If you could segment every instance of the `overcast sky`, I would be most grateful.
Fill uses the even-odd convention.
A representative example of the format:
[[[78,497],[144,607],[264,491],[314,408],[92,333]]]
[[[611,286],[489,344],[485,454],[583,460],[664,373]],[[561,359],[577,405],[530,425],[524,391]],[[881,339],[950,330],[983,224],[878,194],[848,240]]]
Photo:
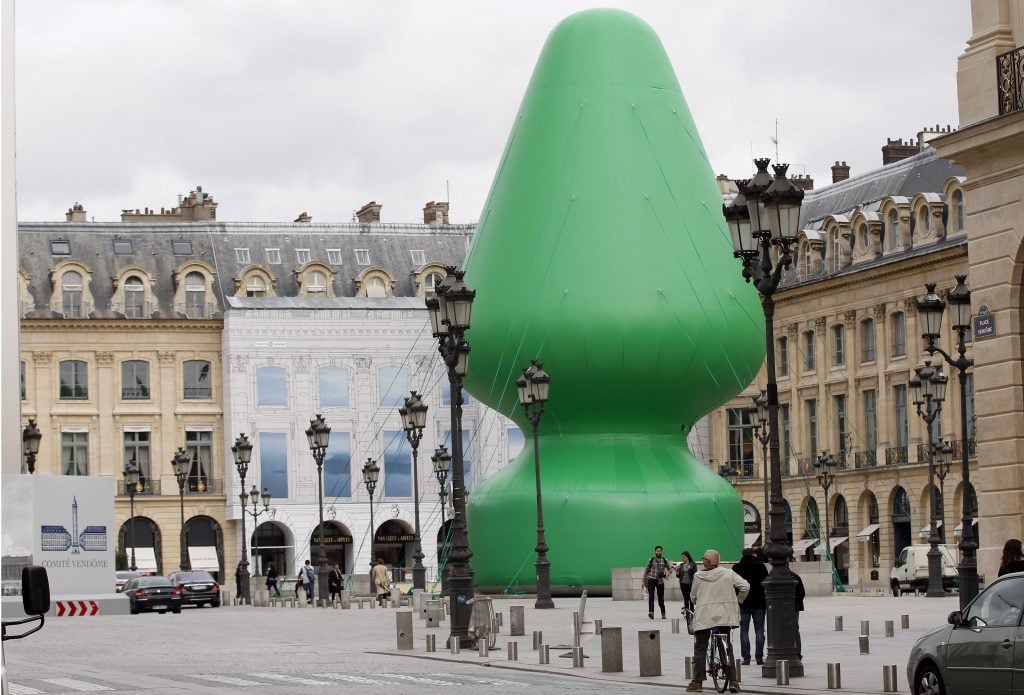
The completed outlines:
[[[351,220],[353,212],[371,199],[383,204],[383,222],[419,222],[425,201],[450,199],[452,223],[478,220],[508,133],[545,38],[560,20],[580,9],[610,5],[573,0],[383,2],[227,0],[21,0],[16,7],[17,172],[18,216],[22,221],[59,220],[76,200],[97,220],[117,220],[122,208],[169,207],[198,184],[219,201],[218,219],[233,221],[290,221],[305,210],[318,222]],[[834,160],[846,160],[855,175],[881,166],[880,148],[888,137],[911,137],[924,126],[957,124],[955,62],[971,32],[968,0],[705,2],[614,2],[648,22],[664,43],[715,170],[735,178],[749,175],[751,154],[774,156],[773,136],[778,119],[779,157],[824,186]]]

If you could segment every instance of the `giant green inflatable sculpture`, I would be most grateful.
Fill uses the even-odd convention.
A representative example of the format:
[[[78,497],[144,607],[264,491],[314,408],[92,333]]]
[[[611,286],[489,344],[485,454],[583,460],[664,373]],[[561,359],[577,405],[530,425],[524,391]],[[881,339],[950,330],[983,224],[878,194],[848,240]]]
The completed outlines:
[[[559,23],[546,42],[508,140],[466,263],[466,282],[477,291],[468,339],[472,347],[466,389],[484,403],[513,418],[527,435],[527,445],[515,460],[473,491],[467,516],[477,587],[497,589],[534,586],[536,506],[531,428],[518,403],[515,381],[535,357],[551,376],[550,397],[540,428],[543,501],[553,588],[610,586],[612,568],[642,565],[659,543],[674,560],[685,547],[697,557],[710,546],[735,559],[743,546],[741,503],[731,486],[689,452],[684,435],[701,417],[750,384],[764,357],[763,319],[755,290],[743,282],[726,230],[717,183],[664,48],[650,26],[626,12],[602,9],[580,12]]]

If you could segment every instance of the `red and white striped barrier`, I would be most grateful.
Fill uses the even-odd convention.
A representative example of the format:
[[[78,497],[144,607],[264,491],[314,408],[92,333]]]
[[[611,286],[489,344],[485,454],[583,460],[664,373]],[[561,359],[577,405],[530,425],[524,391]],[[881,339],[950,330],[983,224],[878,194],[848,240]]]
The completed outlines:
[[[99,611],[99,606],[96,601],[91,600],[87,601],[79,600],[58,600],[54,602],[56,605],[56,617],[62,617],[66,616],[70,617],[91,616],[97,615]]]

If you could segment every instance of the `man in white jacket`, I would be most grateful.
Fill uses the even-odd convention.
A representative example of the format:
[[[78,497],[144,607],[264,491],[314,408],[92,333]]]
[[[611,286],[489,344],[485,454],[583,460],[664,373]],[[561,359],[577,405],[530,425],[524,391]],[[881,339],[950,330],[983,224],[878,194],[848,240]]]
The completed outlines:
[[[728,659],[727,676],[732,694],[741,691],[733,670],[734,659],[730,636],[732,629],[740,624],[740,604],[749,592],[749,583],[730,569],[720,567],[720,555],[717,550],[707,549],[702,558],[703,568],[695,574],[693,581],[692,598],[695,606],[694,625],[695,638],[693,664],[694,677],[686,689],[687,692],[703,692],[702,684],[706,676],[706,652],[712,628],[724,628]]]

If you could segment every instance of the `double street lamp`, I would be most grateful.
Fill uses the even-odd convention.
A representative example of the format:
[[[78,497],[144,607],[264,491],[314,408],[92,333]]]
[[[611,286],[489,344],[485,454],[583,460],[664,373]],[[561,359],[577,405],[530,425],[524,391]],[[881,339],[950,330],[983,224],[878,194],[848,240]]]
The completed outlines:
[[[763,389],[758,395],[752,397],[753,406],[750,410],[752,433],[762,447],[764,502],[765,515],[768,514],[770,498],[769,493],[769,465],[768,446],[770,442],[770,432],[769,423],[770,417],[767,394]]]
[[[830,518],[830,502],[829,491],[834,482],[836,462],[833,456],[826,450],[821,453],[814,462],[814,467],[817,471],[816,478],[818,483],[824,490],[825,524],[824,534],[819,533],[823,543],[826,557],[831,563],[832,559]]]
[[[541,474],[539,452],[538,429],[548,396],[550,378],[537,360],[532,360],[530,367],[526,368],[517,381],[519,399],[532,426],[534,450],[537,518],[537,543],[535,547],[537,558],[535,565],[537,593],[535,608],[544,609],[555,607],[551,596],[550,575],[550,563],[547,557],[548,547],[546,543],[543,516]]]
[[[925,327],[922,337],[926,342],[925,350],[931,357],[937,353],[952,367],[958,371],[960,390],[961,448],[961,472],[964,490],[963,495],[959,574],[959,596],[961,610],[978,594],[977,552],[978,544],[973,527],[973,515],[977,512],[972,506],[970,475],[968,462],[969,450],[967,403],[967,370],[974,366],[974,360],[966,357],[966,333],[971,329],[971,292],[965,283],[966,275],[956,275],[956,286],[946,292],[946,302],[935,293],[935,284],[926,284],[926,296],[918,301],[917,308]],[[953,357],[936,345],[941,333],[941,323],[948,300],[953,328],[957,334],[957,357]]]
[[[25,465],[29,474],[34,474],[36,460],[42,435],[37,426],[34,418],[29,418],[27,424],[22,431],[22,439],[25,461]]]
[[[923,367],[915,368],[915,375],[910,379],[909,386],[917,414],[922,417],[927,426],[929,476],[928,481],[931,511],[929,524],[928,579],[926,597],[941,597],[945,595],[943,587],[941,570],[942,556],[938,546],[941,541],[938,534],[937,513],[937,489],[935,485],[935,457],[937,446],[934,422],[939,418],[945,396],[948,379],[941,371],[941,364],[933,369],[928,359]]]
[[[240,494],[242,513],[242,536],[241,553],[236,572],[236,578],[239,599],[249,603],[250,597],[250,575],[248,567],[246,522],[246,501],[245,480],[251,458],[253,447],[245,433],[241,433],[231,448],[240,481]]]
[[[375,559],[373,556],[374,551],[375,531],[373,501],[375,491],[379,477],[380,469],[372,458],[368,458],[362,469],[363,482],[369,496],[370,508],[370,565],[372,570]]]
[[[437,339],[439,352],[447,367],[451,394],[452,493],[454,513],[452,546],[448,554],[449,582],[452,615],[450,640],[456,640],[462,646],[472,646],[468,632],[472,609],[471,601],[474,595],[474,574],[470,563],[472,552],[469,546],[466,519],[466,493],[464,475],[463,443],[461,434],[462,408],[462,380],[466,374],[470,347],[464,336],[469,328],[473,302],[476,293],[463,282],[464,271],[448,266],[446,277],[436,286],[436,296],[425,299],[433,335]]]
[[[190,568],[187,554],[187,543],[185,531],[184,508],[183,502],[185,486],[188,478],[191,466],[191,458],[184,448],[179,447],[172,458],[172,467],[179,489],[180,513],[180,553],[179,570],[186,571]]]
[[[418,448],[426,422],[426,418],[428,407],[416,392],[412,391],[410,397],[405,398],[403,407],[399,409],[405,433],[412,449],[413,461],[413,472],[414,522],[413,583],[413,589],[425,590],[425,568],[422,563],[423,557],[420,526],[418,482]]]
[[[267,488],[263,488],[262,495],[254,484],[249,493],[242,492],[239,496],[242,505],[243,519],[247,515],[253,517],[253,550],[255,575],[259,576],[260,572],[259,561],[258,528],[258,517],[270,511],[270,504],[272,497]],[[251,501],[252,509],[248,509],[248,501]],[[261,500],[264,508],[258,507]]]
[[[322,415],[318,414],[315,418],[310,420],[310,427],[305,431],[310,449],[317,467],[318,497],[319,521],[318,530],[319,540],[318,544],[319,554],[317,561],[317,595],[321,598],[328,597],[329,569],[325,546],[323,494],[323,465],[329,443],[331,429],[326,423]]]
[[[781,660],[789,661],[791,677],[803,676],[804,672],[797,645],[797,617],[795,607],[796,581],[789,566],[792,549],[786,535],[779,448],[778,396],[775,367],[774,324],[774,295],[781,281],[783,271],[792,264],[791,248],[798,238],[800,209],[804,193],[786,178],[787,164],[774,165],[775,178],[767,172],[769,159],[756,159],[757,172],[752,179],[737,182],[740,192],[731,204],[722,206],[736,257],[742,261],[742,275],[749,282],[753,282],[759,293],[765,320],[767,395],[771,481],[769,534],[766,553],[773,567],[764,583],[767,605],[768,650],[762,673],[763,677],[775,678],[776,663]]]
[[[441,532],[443,540],[437,552],[438,566],[441,577],[442,594],[447,596],[448,590],[447,579],[448,575],[447,560],[448,534],[445,525],[445,511],[447,495],[446,483],[451,464],[451,457],[446,447],[442,445],[437,447],[431,458],[433,463],[433,469],[439,485],[439,499],[441,515]]]
[[[131,546],[130,564],[129,568],[132,572],[137,570],[135,548],[136,544],[135,529],[134,499],[137,491],[145,484],[145,479],[141,474],[140,468],[134,455],[126,465],[123,472],[125,491],[130,500],[130,523],[129,531]]]

